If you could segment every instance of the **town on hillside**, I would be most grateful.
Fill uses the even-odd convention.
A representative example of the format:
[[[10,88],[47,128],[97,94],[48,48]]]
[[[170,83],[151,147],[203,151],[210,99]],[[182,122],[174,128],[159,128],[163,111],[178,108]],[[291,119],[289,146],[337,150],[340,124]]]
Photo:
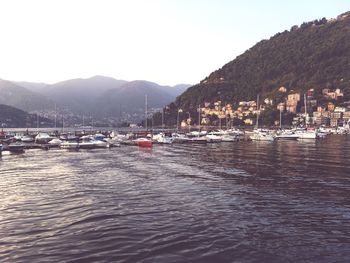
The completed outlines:
[[[300,91],[290,90],[282,86],[270,96],[261,97],[251,101],[241,101],[235,105],[231,103],[224,103],[220,100],[213,103],[206,102],[200,107],[201,117],[201,125],[244,125],[249,126],[256,125],[257,115],[259,115],[259,124],[265,126],[279,126],[283,125],[288,126],[316,126],[341,127],[350,124],[350,101],[344,101],[344,94],[342,90],[338,88],[335,89],[327,88],[322,89],[322,94],[316,94],[315,89],[311,88],[304,93]],[[185,128],[195,122],[195,118],[190,116],[181,122],[181,127]]]

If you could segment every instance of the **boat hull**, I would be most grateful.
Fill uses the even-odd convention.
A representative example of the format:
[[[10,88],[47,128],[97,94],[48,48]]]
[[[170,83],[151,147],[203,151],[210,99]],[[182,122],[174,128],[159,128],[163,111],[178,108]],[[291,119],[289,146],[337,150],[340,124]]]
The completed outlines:
[[[296,140],[301,136],[297,135],[277,135],[275,138],[278,140]]]
[[[11,146],[11,144],[7,146],[7,150],[11,152],[12,153],[23,153],[24,151],[25,146],[21,144],[12,144]]]
[[[150,140],[144,139],[146,140],[135,140],[133,141],[136,145],[140,147],[151,148],[153,146],[153,142]]]
[[[65,143],[61,143],[60,146],[61,149],[74,150],[78,150],[79,148],[79,143],[67,142],[63,142]]]

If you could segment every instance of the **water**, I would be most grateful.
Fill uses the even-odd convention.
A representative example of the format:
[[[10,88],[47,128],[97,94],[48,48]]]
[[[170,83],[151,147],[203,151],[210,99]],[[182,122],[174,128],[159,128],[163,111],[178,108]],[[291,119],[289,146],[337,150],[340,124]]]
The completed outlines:
[[[275,143],[265,142],[244,142],[203,145],[187,145],[155,146],[151,151],[131,147],[74,152],[58,150],[29,150],[23,155],[3,155],[0,160],[0,262],[345,262],[350,260],[350,136],[333,136],[323,140],[306,142],[288,141]]]

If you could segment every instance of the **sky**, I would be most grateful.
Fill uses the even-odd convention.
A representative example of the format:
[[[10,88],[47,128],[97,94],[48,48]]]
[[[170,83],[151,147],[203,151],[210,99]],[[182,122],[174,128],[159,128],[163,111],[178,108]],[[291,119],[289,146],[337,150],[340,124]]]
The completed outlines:
[[[52,83],[74,78],[86,78],[96,75],[102,75],[125,80],[149,80],[164,85],[174,85],[180,83],[197,84],[213,71],[221,67],[263,39],[267,39],[277,33],[289,29],[293,26],[324,17],[328,19],[350,10],[350,1],[345,0],[212,0],[0,0],[0,79]]]

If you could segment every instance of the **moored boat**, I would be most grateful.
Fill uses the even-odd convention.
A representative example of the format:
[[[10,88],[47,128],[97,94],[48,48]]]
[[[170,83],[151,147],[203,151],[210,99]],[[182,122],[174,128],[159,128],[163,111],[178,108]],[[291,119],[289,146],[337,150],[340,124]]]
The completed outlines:
[[[177,133],[173,133],[172,136],[173,142],[176,143],[187,143],[191,142],[191,138],[188,138],[186,135]]]
[[[109,144],[107,142],[99,140],[93,140],[91,141],[93,144],[95,149],[96,148],[105,148],[109,147]]]
[[[292,131],[290,130],[281,130],[283,131],[278,131],[275,137],[275,139],[280,140],[297,140],[300,136]]]
[[[207,142],[212,143],[217,143],[222,141],[222,137],[218,135],[209,133],[210,134],[206,135],[206,138]]]
[[[316,129],[297,129],[296,132],[296,134],[300,135],[299,136],[298,140],[299,139],[317,139],[319,137]]]
[[[250,137],[251,140],[258,141],[274,141],[275,138],[274,137],[268,130],[256,129],[255,129],[253,133]]]
[[[173,139],[172,137],[168,137],[163,133],[158,133],[160,134],[153,135],[152,140],[156,142],[156,143],[163,144],[169,144],[173,143]]]
[[[206,136],[202,136],[204,137],[197,137],[191,138],[190,142],[191,141],[193,143],[200,144],[204,144],[208,142]]]
[[[55,138],[51,136],[47,133],[45,133],[41,132],[40,134],[39,132],[35,138],[35,143],[41,144],[45,143],[45,144],[52,140],[53,139]]]
[[[79,144],[80,143],[76,142],[65,141],[61,143],[59,147],[62,149],[73,150],[78,150],[79,148]]]
[[[59,146],[62,142],[63,141],[57,138],[55,138],[51,140],[47,143],[51,146]]]
[[[65,141],[75,141],[79,139],[78,136],[77,136],[73,134],[67,133],[69,134],[61,134],[59,138],[60,140]]]
[[[21,143],[15,142],[17,143],[11,143],[7,146],[7,150],[13,153],[23,153],[24,151],[25,145]]]
[[[134,142],[134,143],[140,147],[145,147],[149,148],[153,146],[153,144],[152,140],[151,140],[147,138],[139,138],[132,141]]]
[[[29,143],[34,142],[34,138],[32,136],[28,135],[25,135],[20,138],[20,139],[22,142]]]
[[[224,142],[235,142],[239,140],[238,136],[230,135],[229,134],[221,136],[221,141]]]

